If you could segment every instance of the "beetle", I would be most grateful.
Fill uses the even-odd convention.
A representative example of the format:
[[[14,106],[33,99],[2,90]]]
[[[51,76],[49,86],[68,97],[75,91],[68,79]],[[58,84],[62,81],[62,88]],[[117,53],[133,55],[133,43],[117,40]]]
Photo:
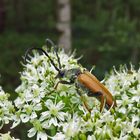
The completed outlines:
[[[58,64],[58,68],[47,52],[41,48],[37,48],[37,47],[30,48],[26,51],[25,56],[25,62],[27,57],[27,56],[29,52],[33,50],[37,50],[42,52],[47,56],[51,63],[58,72],[58,73],[56,76],[56,78],[62,79],[65,78],[69,79],[69,81],[63,80],[58,81],[54,88],[57,89],[57,87],[60,83],[63,84],[75,84],[77,92],[80,96],[82,100],[83,101],[86,108],[89,112],[91,112],[91,108],[90,110],[87,104],[84,100],[80,89],[86,89],[87,91],[87,96],[94,97],[95,97],[101,102],[100,107],[100,111],[101,113],[104,107],[104,106],[109,109],[109,108],[118,106],[117,105],[116,102],[109,90],[101,83],[100,82],[96,77],[87,70],[86,69],[82,70],[80,68],[66,69],[62,69],[61,62],[60,64],[60,59],[58,53],[58,51],[55,44],[49,39],[48,40],[47,38],[46,43],[50,43],[53,48],[57,58]]]

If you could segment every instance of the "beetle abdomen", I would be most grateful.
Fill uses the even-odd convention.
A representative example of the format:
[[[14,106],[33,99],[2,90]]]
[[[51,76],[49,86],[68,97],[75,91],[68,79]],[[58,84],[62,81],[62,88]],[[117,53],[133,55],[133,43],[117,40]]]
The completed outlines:
[[[102,96],[101,95],[100,99],[104,97],[101,97],[104,96],[105,100],[106,98],[106,103],[108,106],[112,106],[113,102],[115,107],[116,106],[116,102],[114,100],[112,95],[103,84],[101,84],[99,80],[93,75],[89,72],[88,71],[84,71],[83,73],[78,76],[78,81],[87,88],[91,91],[92,91],[94,97],[94,93],[95,94],[99,92],[102,93]]]

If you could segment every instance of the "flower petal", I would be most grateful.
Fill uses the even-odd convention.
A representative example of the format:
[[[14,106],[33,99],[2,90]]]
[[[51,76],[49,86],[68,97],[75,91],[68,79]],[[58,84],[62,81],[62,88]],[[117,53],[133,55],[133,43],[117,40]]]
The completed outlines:
[[[50,107],[53,106],[53,101],[49,99],[48,99],[45,104],[48,109],[52,108]]]
[[[64,121],[64,119],[65,113],[63,112],[59,112],[57,117],[59,120]]]
[[[47,140],[48,138],[47,134],[43,132],[38,132],[37,135],[37,140]]]
[[[28,136],[29,138],[33,137],[36,133],[37,132],[35,128],[30,128],[32,129],[28,130]]]
[[[48,111],[44,111],[46,112],[42,112],[41,115],[40,119],[38,120],[42,121],[50,117],[50,112]]]
[[[25,123],[29,121],[30,117],[29,116],[25,114],[21,114],[20,117],[22,122]]]
[[[14,121],[11,127],[11,129],[15,128],[16,126],[20,124],[20,119],[18,119]]]
[[[65,105],[61,100],[56,106],[60,111]]]
[[[57,133],[52,139],[53,140],[65,140],[65,135],[60,132],[61,133]]]

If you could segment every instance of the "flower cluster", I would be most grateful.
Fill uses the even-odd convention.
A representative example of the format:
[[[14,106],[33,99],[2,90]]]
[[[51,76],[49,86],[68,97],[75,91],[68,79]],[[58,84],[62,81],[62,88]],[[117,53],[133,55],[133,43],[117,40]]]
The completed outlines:
[[[28,137],[32,137],[37,133],[37,139],[42,139],[44,140],[49,138],[55,140],[85,139],[92,140],[96,139],[100,140],[105,139],[128,139],[135,138],[137,139],[140,135],[140,111],[139,113],[140,105],[140,69],[137,73],[131,66],[131,70],[127,70],[123,67],[118,73],[115,69],[106,80],[105,79],[104,83],[108,88],[116,99],[117,105],[116,109],[105,110],[101,113],[99,111],[99,107],[100,103],[97,99],[85,96],[89,106],[93,107],[92,108],[91,114],[86,110],[82,103],[74,85],[61,85],[56,89],[53,88],[59,80],[55,78],[57,74],[56,69],[52,66],[49,60],[45,55],[34,52],[34,56],[30,56],[29,55],[30,59],[26,65],[24,65],[24,70],[21,74],[21,84],[16,90],[19,96],[15,101],[15,106],[17,107],[18,111],[15,117],[15,122],[13,123],[13,127],[17,125],[21,122],[23,123],[30,122],[33,126],[28,132]],[[79,68],[83,69],[79,64],[78,66],[77,60],[73,58],[73,55],[69,56],[60,51],[59,54],[60,60],[64,69]],[[56,65],[58,65],[57,58],[53,51],[48,54],[54,61]],[[68,81],[70,79],[64,79]]]
[[[18,94],[17,98],[14,102],[17,109],[16,113],[13,117],[14,122],[12,128],[16,127],[20,122],[25,123],[29,122],[31,123],[33,127],[28,131],[28,137],[33,137],[36,133],[37,135],[38,140],[39,138],[43,140],[47,139],[48,137],[52,138],[52,130],[57,132],[54,133],[56,133],[61,132],[62,128],[62,124],[63,124],[69,120],[72,115],[70,114],[72,114],[79,110],[79,105],[81,105],[81,101],[77,99],[79,98],[76,92],[74,85],[61,85],[61,83],[55,91],[54,87],[59,80],[55,78],[57,74],[57,70],[53,67],[48,58],[45,54],[39,54],[38,52],[34,52],[34,56],[29,56],[28,63],[24,66],[24,70],[21,74],[21,85],[15,90]],[[81,67],[77,64],[77,60],[73,59],[73,55],[69,56],[63,53],[65,52],[61,51],[59,53],[60,60],[63,65],[62,66],[66,69],[74,68],[77,67]],[[54,60],[55,64],[58,65],[57,58],[53,51],[49,53],[49,55],[53,61]]]
[[[115,112],[113,116],[116,118],[116,124],[119,125],[120,132],[117,134],[121,134],[119,136],[120,139],[138,139],[140,136],[140,68],[137,72],[134,68],[135,67],[131,65],[131,68],[129,69],[125,66],[120,66],[120,70],[118,72],[114,67],[114,69],[105,82],[106,85],[113,94],[114,92],[115,97],[117,101],[117,107]]]
[[[121,67],[119,71],[113,70],[112,73],[107,76],[103,82],[113,95],[116,100],[117,104],[117,108],[110,108],[108,111],[105,107],[101,113],[99,110],[100,106],[100,102],[96,98],[87,96],[87,91],[82,89],[81,90],[83,97],[82,99],[77,92],[76,88],[74,84],[67,85],[59,84],[57,88],[54,88],[60,79],[56,78],[56,76],[58,73],[51,63],[47,56],[43,52],[41,55],[38,51],[33,52],[33,56],[29,55],[29,59],[27,60],[27,64],[23,64],[24,69],[21,73],[21,83],[16,90],[18,96],[14,102],[16,112],[7,117],[13,110],[11,102],[7,101],[7,95],[1,90],[0,95],[4,98],[0,98],[0,105],[2,105],[2,109],[0,110],[2,122],[6,123],[9,118],[13,120],[13,124],[11,128],[15,127],[21,123],[30,123],[31,127],[28,131],[28,137],[31,138],[35,136],[37,140],[45,140],[49,139],[56,140],[101,140],[106,139],[115,140],[119,140],[138,139],[140,136],[140,75],[140,68],[137,72],[132,65],[129,71],[126,67]],[[77,63],[78,59],[74,59],[74,55],[69,56],[65,54],[63,50],[59,50],[58,55],[59,55],[61,64],[63,69],[69,69],[78,68],[83,69],[83,67]],[[55,65],[59,67],[58,59],[54,51],[52,49],[49,53],[50,58],[54,61]],[[86,101],[88,106],[93,110],[89,113],[83,104],[83,100]],[[65,77],[63,80],[69,81],[69,79]],[[5,99],[7,103],[5,105]]]
[[[12,121],[12,116],[14,111],[14,107],[11,101],[8,100],[9,96],[9,94],[4,92],[1,86],[0,87],[0,130],[2,128],[4,124],[8,124],[11,119]]]

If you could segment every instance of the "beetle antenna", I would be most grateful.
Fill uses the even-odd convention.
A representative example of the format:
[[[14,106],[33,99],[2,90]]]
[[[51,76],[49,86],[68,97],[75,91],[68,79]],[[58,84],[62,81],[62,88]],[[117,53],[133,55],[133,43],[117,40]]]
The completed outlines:
[[[46,41],[46,45],[47,43],[51,44],[52,48],[53,47],[56,54],[57,59],[59,67],[60,70],[62,67],[60,62],[60,58],[58,54],[58,49],[52,40],[51,40],[47,38]]]
[[[24,61],[26,62],[27,57],[30,51],[34,50],[38,50],[44,53],[49,59],[51,63],[58,72],[61,73],[60,69],[56,66],[54,62],[50,57],[47,52],[46,53],[43,49],[35,47],[34,47],[27,49],[27,50],[25,54],[25,58]]]

